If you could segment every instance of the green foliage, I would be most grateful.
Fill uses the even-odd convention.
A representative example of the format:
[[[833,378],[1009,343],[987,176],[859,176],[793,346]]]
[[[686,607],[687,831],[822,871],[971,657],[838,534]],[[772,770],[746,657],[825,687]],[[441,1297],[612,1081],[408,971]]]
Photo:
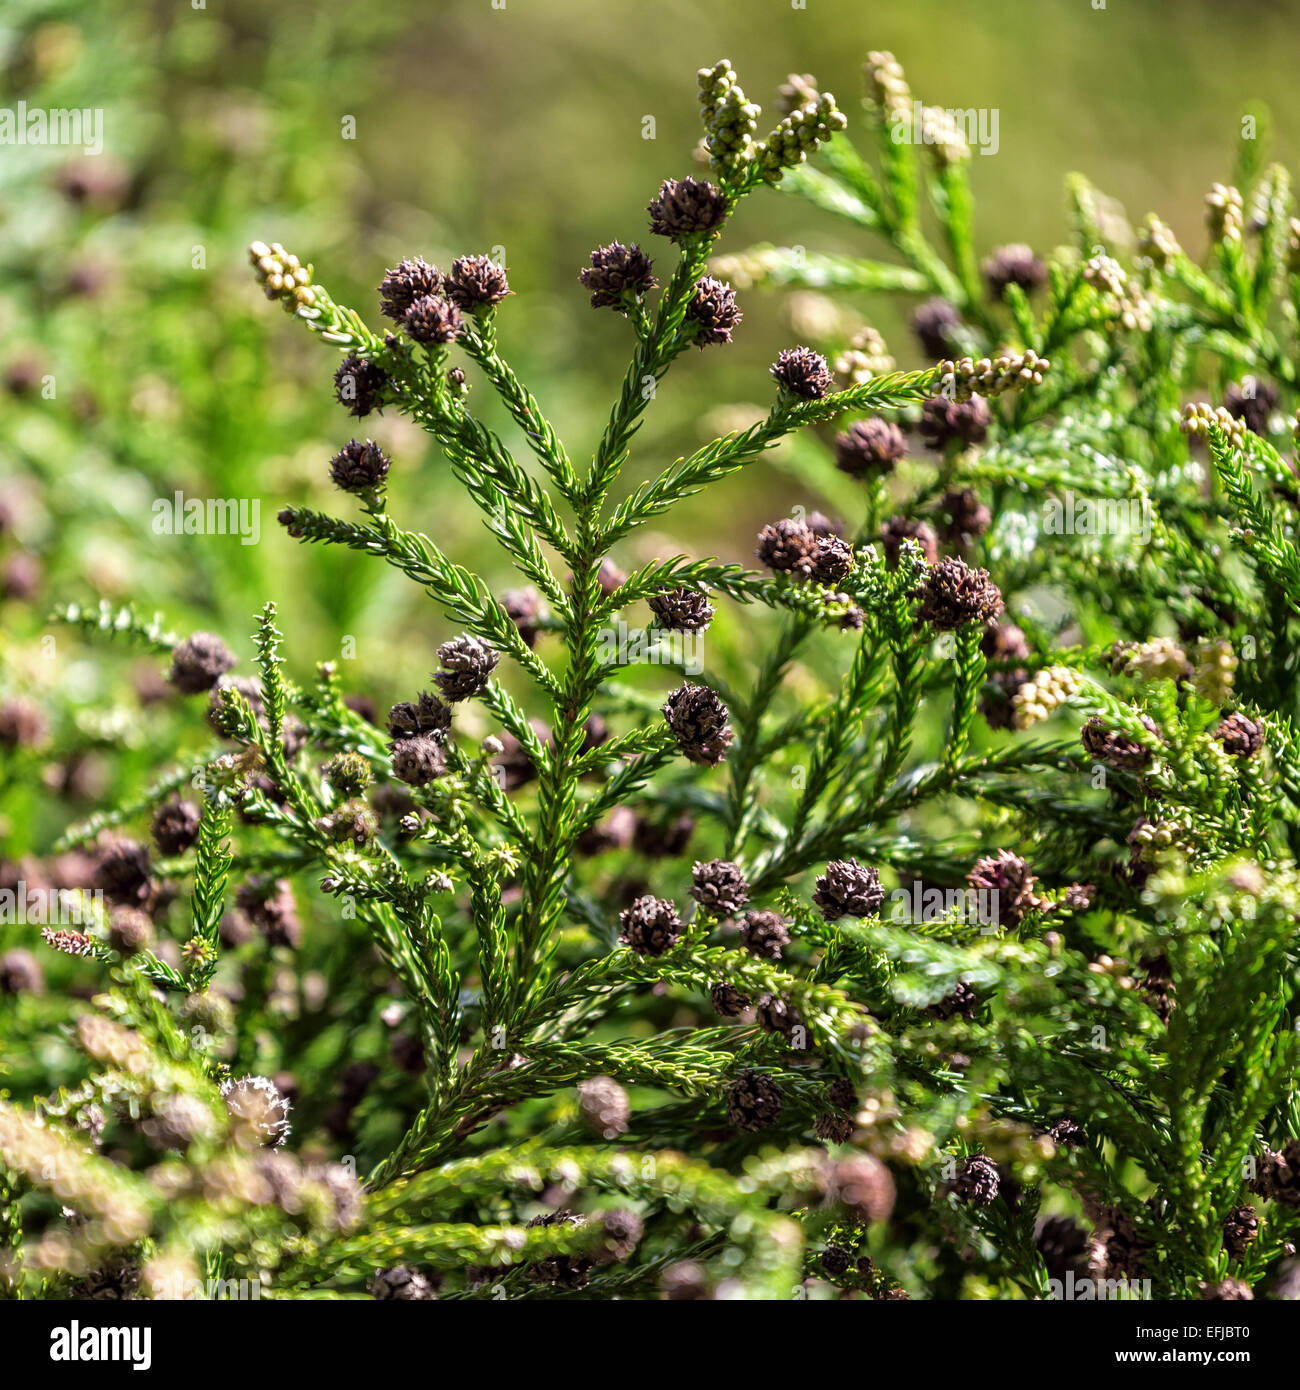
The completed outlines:
[[[8,1037],[39,1039],[76,1014],[77,1051],[0,1108],[5,1279],[17,1296],[64,1297],[124,1269],[156,1297],[207,1278],[266,1278],[265,1297],[383,1297],[400,1266],[442,1297],[1049,1297],[1064,1277],[1135,1280],[1139,1297],[1194,1298],[1232,1278],[1265,1296],[1276,1289],[1297,1232],[1296,840],[1300,790],[1291,630],[1300,584],[1293,469],[1277,445],[1282,393],[1292,393],[1300,287],[1286,175],[1266,168],[1245,197],[1216,188],[1204,265],[1150,222],[1136,260],[1124,258],[1091,187],[1071,180],[1076,244],[1040,267],[1019,254],[979,265],[965,143],[948,125],[894,139],[914,108],[894,59],[873,53],[866,69],[878,171],[859,153],[833,100],[792,78],[798,100],[767,138],[725,63],[700,74],[714,214],[674,229],[678,260],[659,291],[619,289],[630,360],[585,467],[500,352],[496,305],[468,302],[452,344],[378,331],[276,245],[251,248],[259,280],[316,339],[383,372],[383,406],[425,430],[508,562],[537,590],[535,614],[485,580],[473,533],[400,524],[422,499],[404,462],[355,490],[362,520],[287,505],[279,521],[306,546],[385,559],[465,633],[437,649],[436,698],[411,691],[383,731],[345,699],[338,662],[321,661],[314,685],[290,679],[296,594],[271,580],[253,639],[259,679],[213,678],[207,719],[224,741],[64,838],[96,849],[110,920],[50,942],[98,984],[92,1010],[15,989]],[[709,269],[736,284],[943,295],[948,353],[931,367],[897,372],[879,335],[860,329],[778,361],[769,411],[670,463],[640,461],[636,436],[669,374],[700,361],[699,283]],[[848,500],[842,545],[805,509],[759,538],[764,571],[675,553],[650,532],[704,493],[735,500],[754,461],[779,447]],[[879,239],[900,264],[761,247],[726,259],[712,253],[737,203],[775,185]],[[166,809],[188,781],[202,796],[190,846],[136,873],[116,837]],[[160,619],[69,606],[65,623],[163,655],[181,646]],[[132,893],[166,938],[154,948],[123,945]],[[885,420],[924,426],[931,451],[882,452]],[[875,423],[874,457],[837,433],[864,416]],[[1231,410],[1186,403],[1208,380]],[[404,640],[434,660],[428,626],[412,624]],[[296,1091],[286,1152],[281,1088]],[[618,546],[646,543],[625,576]]]

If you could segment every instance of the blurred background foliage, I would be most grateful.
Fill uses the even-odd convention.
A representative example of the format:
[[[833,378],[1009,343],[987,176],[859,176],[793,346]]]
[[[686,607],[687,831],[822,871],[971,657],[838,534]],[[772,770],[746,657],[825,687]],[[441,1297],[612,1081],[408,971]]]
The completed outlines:
[[[102,108],[106,149],[94,159],[69,148],[0,146],[0,695],[34,697],[53,726],[45,748],[14,752],[0,784],[0,838],[6,859],[48,850],[56,832],[105,801],[128,798],[164,763],[210,740],[194,703],[159,697],[161,662],[110,654],[47,620],[54,602],[133,601],[177,632],[220,631],[248,663],[253,611],[277,598],[295,672],[333,657],[380,709],[424,683],[443,627],[402,577],[359,556],[294,545],[274,522],[284,501],[338,508],[325,465],[356,424],[394,454],[393,514],[504,586],[510,580],[425,436],[395,417],[351,422],[332,398],[329,359],[260,297],[245,264],[250,239],[277,239],[311,263],[335,297],[377,322],[374,289],[385,266],[410,253],[444,264],[456,254],[502,248],[516,294],[498,317],[503,348],[580,460],[600,432],[631,344],[622,320],[590,311],[576,274],[594,245],[646,237],[644,208],[662,178],[693,171],[696,69],[726,54],[765,107],[789,71],[813,73],[856,121],[866,49],[892,48],[928,103],[998,110],[999,151],[971,161],[982,249],[1025,240],[1043,254],[1066,237],[1063,174],[1077,168],[1136,216],[1155,209],[1190,248],[1200,248],[1203,193],[1237,161],[1246,94],[1272,157],[1294,165],[1299,96],[1291,62],[1295,3],[1185,1],[1176,10],[1079,0],[958,6],[927,0],[864,7],[846,0],[631,4],[631,0],[446,0],[439,4],[258,3],[254,0],[112,5],[7,0],[0,18],[0,106]],[[741,297],[746,319],[733,349],[696,355],[668,381],[639,439],[626,486],[729,426],[727,408],[770,399],[766,367],[778,349],[806,334],[815,301],[757,291]],[[647,531],[621,564],[680,549],[746,562],[758,527],[795,506],[835,506],[800,479],[798,450],[780,450],[722,486],[668,537]],[[855,231],[774,192],[744,205],[723,251],[761,240],[878,255]],[[154,534],[154,500],[187,496],[260,499],[261,539]],[[901,367],[921,364],[902,297],[875,295],[855,307],[885,335]]]

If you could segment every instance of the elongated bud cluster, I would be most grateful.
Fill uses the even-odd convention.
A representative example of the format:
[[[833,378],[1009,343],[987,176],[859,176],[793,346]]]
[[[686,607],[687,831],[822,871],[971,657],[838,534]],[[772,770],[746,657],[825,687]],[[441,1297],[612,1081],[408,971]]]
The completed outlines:
[[[790,252],[781,248],[758,246],[738,253],[714,257],[709,263],[713,273],[731,283],[735,289],[745,290],[771,280],[781,283],[778,277],[788,275],[790,267]]]
[[[1147,217],[1139,234],[1138,243],[1139,253],[1144,257],[1158,270],[1166,270],[1172,261],[1183,254],[1182,249],[1170,228],[1152,213]]]
[[[907,111],[911,103],[911,93],[902,68],[892,53],[887,51],[871,51],[864,63],[864,72],[867,100],[888,121]]]
[[[969,400],[975,395],[994,397],[1032,385],[1040,385],[1044,374],[1051,366],[1050,360],[1037,356],[1030,348],[1022,354],[1001,354],[994,359],[984,358],[977,361],[969,357],[945,360],[939,364],[938,394],[946,399],[960,402]]]
[[[290,312],[300,307],[309,307],[315,302],[311,286],[311,267],[302,265],[298,258],[290,253],[278,242],[269,244],[255,240],[249,247],[250,261],[268,299],[280,300]]]
[[[1178,680],[1188,678],[1192,669],[1185,650],[1172,638],[1158,637],[1144,643],[1116,642],[1109,651],[1108,664],[1113,674],[1120,674],[1144,681],[1167,679]]]
[[[1048,718],[1078,693],[1081,687],[1078,674],[1069,667],[1055,666],[1043,669],[1019,689],[1013,699],[1015,727],[1024,729]]]
[[[1215,183],[1205,198],[1207,227],[1215,241],[1238,242],[1242,240],[1244,227],[1243,202],[1240,191],[1234,187]]]
[[[859,385],[875,377],[894,371],[896,367],[895,359],[890,354],[884,339],[875,328],[865,327],[854,335],[847,348],[835,360],[835,372],[846,386]]]
[[[782,115],[788,115],[799,109],[811,106],[815,106],[821,95],[814,77],[810,74],[790,74],[786,82],[779,87],[776,105]]]
[[[806,161],[807,156],[836,132],[847,128],[847,118],[836,108],[834,95],[827,93],[818,96],[815,104],[797,109],[784,117],[767,138],[756,146],[755,154],[762,177],[770,183],[780,182],[785,171]]]
[[[970,157],[970,148],[960,127],[949,113],[941,108],[925,107],[921,113],[922,129],[913,136],[919,136],[925,146],[930,149],[937,164],[942,168],[967,161]]]
[[[1189,436],[1207,438],[1213,425],[1226,434],[1234,445],[1240,445],[1247,431],[1245,423],[1235,418],[1223,407],[1213,407],[1205,402],[1193,402],[1184,407],[1180,419],[1180,430]]]
[[[762,108],[748,101],[729,62],[725,58],[710,68],[701,68],[697,74],[701,113],[705,129],[704,145],[709,155],[711,167],[720,174],[732,173],[747,163],[752,154],[756,123]]]
[[[1088,260],[1083,269],[1083,279],[1098,290],[1118,298],[1124,297],[1127,292],[1127,277],[1122,267],[1111,257],[1103,253],[1099,253]]]
[[[1090,259],[1083,268],[1083,278],[1111,303],[1115,320],[1128,330],[1149,331],[1152,322],[1149,307],[1135,286],[1130,283],[1126,274],[1117,261],[1105,254],[1098,254]]]
[[[1195,666],[1192,671],[1192,685],[1197,694],[1218,706],[1226,704],[1233,691],[1239,660],[1231,642],[1227,638],[1204,643],[1197,649]]]

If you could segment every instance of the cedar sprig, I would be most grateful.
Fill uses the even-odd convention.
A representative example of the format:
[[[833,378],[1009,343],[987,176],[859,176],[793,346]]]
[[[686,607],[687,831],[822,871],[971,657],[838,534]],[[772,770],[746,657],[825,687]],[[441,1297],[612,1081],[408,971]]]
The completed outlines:
[[[156,953],[63,939],[110,982],[78,1024],[88,1081],[0,1113],[4,1240],[21,1267],[12,1287],[74,1297],[73,1269],[40,1275],[65,1231],[48,1226],[41,1142],[58,1151],[86,1208],[115,1196],[129,1220],[117,1241],[72,1234],[87,1268],[120,1259],[155,1292],[166,1266],[269,1271],[277,1297],[357,1297],[398,1288],[449,1298],[655,1296],[668,1289],[788,1300],[813,1276],[833,1293],[1049,1295],[1039,1217],[1083,1209],[1093,1262],[1127,1260],[1156,1297],[1192,1298],[1227,1269],[1265,1291],[1298,1228],[1287,1176],[1294,1131],[1296,850],[1300,849],[1300,757],[1290,656],[1300,568],[1289,518],[1297,492],[1277,408],[1293,387],[1296,286],[1288,180],[1273,168],[1250,191],[1255,239],[1242,237],[1242,197],[1213,190],[1207,255],[1195,262],[1154,222],[1133,258],[1117,252],[1091,185],[1070,181],[1073,245],[1043,262],[1016,246],[979,260],[966,140],[930,107],[923,143],[893,138],[914,111],[900,66],[878,53],[866,65],[874,168],[810,77],[791,78],[769,135],[727,63],[699,74],[710,179],[667,181],[651,205],[651,230],[677,257],[605,246],[582,276],[595,304],[625,318],[629,358],[598,439],[573,449],[499,350],[495,316],[511,312],[504,268],[469,257],[446,271],[412,261],[386,276],[380,333],[279,244],[251,248],[261,285],[310,331],[382,376],[377,399],[426,430],[546,617],[491,588],[461,537],[405,529],[403,463],[357,441],[331,467],[360,517],[286,506],[280,520],[293,538],[372,555],[407,575],[449,627],[426,691],[393,710],[389,735],[346,705],[337,667],[296,682],[292,626],[268,603],[252,636],[256,683],[215,674],[207,716],[230,746],[86,822],[66,842],[93,848],[110,891],[148,902],[161,885],[192,876],[183,972]],[[775,362],[767,414],[670,462],[642,463],[637,439],[669,372],[710,370],[696,344],[727,342],[737,321],[727,296],[757,285],[943,296],[923,317],[924,366],[899,370],[878,335],[794,347]],[[721,502],[760,458],[844,507],[843,525],[800,509],[759,538],[761,567],[669,553],[620,576],[618,551],[708,491]],[[884,242],[889,260],[759,247],[728,259],[714,254],[739,201],[775,185]],[[680,587],[686,622],[706,625],[703,670],[639,673],[606,642],[618,623],[664,639],[672,604],[644,620],[634,607]],[[120,841],[188,780],[203,800],[193,852],[155,862]],[[242,1147],[232,1063],[267,1071],[254,1086],[282,1139],[274,1075],[300,1073],[286,1148]],[[240,916],[288,912],[301,911],[325,989],[304,974],[286,1001],[286,922],[239,945]],[[176,642],[163,623],[111,607],[64,610],[66,622],[166,654]],[[1071,497],[1124,504],[1151,535],[1045,524]],[[469,362],[526,441],[517,459],[466,389]],[[1228,1255],[1233,1214],[1256,1200],[1267,1215],[1248,1252]],[[198,1126],[160,1169],[150,1146],[186,1111]],[[296,1156],[327,1145],[360,1159],[362,1181]],[[93,1151],[93,1106],[114,1126],[116,1164]],[[1235,387],[1197,405],[1200,376]],[[280,1195],[246,1201],[256,1177]]]

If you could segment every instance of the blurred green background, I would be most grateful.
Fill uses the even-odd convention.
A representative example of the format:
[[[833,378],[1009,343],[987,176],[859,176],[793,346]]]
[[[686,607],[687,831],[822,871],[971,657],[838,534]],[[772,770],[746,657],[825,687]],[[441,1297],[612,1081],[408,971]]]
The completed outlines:
[[[581,460],[591,449],[617,389],[631,344],[622,319],[590,310],[576,276],[590,249],[613,238],[646,240],[644,208],[663,177],[696,172],[695,69],[728,55],[751,98],[767,107],[789,71],[812,73],[859,125],[862,56],[873,47],[896,52],[916,94],[932,105],[997,109],[999,151],[971,160],[982,252],[1013,239],[1045,252],[1066,238],[1063,177],[1078,169],[1136,217],[1154,209],[1198,252],[1205,189],[1230,175],[1248,109],[1273,157],[1294,165],[1297,104],[1292,35],[1300,4],[1189,0],[1176,7],[1082,0],[979,3],[733,0],[704,7],[686,0],[464,0],[376,5],[219,0],[111,6],[8,0],[0,14],[1,106],[102,108],[106,151],[95,159],[66,148],[0,147],[0,697],[32,697],[55,726],[41,761],[11,768],[0,804],[0,835],[10,856],[45,847],[57,826],[139,783],[164,759],[207,742],[195,709],[150,698],[159,662],[110,658],[46,620],[55,601],[133,600],[181,633],[204,627],[223,633],[248,664],[253,612],[277,598],[295,672],[351,651],[344,675],[381,706],[418,688],[447,629],[401,576],[351,554],[300,548],[276,527],[275,512],[288,500],[353,513],[326,480],[327,459],[354,431],[374,434],[393,453],[392,513],[504,587],[510,580],[433,447],[395,415],[353,423],[331,397],[335,357],[260,297],[245,264],[250,239],[280,240],[304,259],[335,296],[378,323],[374,289],[386,265],[413,253],[444,265],[454,254],[502,249],[516,294],[498,315],[502,347]],[[720,407],[770,400],[766,364],[798,335],[788,296],[751,293],[734,347],[692,355],[669,379],[637,442],[629,484],[729,425]],[[672,536],[647,530],[619,560],[625,566],[676,548],[746,561],[758,526],[796,504],[824,505],[780,450],[672,521]],[[723,250],[762,240],[878,255],[854,230],[775,192],[760,192],[740,210]],[[174,494],[261,499],[262,539],[154,534],[152,502]],[[862,297],[854,307],[885,334],[900,365],[919,365],[904,302]]]

